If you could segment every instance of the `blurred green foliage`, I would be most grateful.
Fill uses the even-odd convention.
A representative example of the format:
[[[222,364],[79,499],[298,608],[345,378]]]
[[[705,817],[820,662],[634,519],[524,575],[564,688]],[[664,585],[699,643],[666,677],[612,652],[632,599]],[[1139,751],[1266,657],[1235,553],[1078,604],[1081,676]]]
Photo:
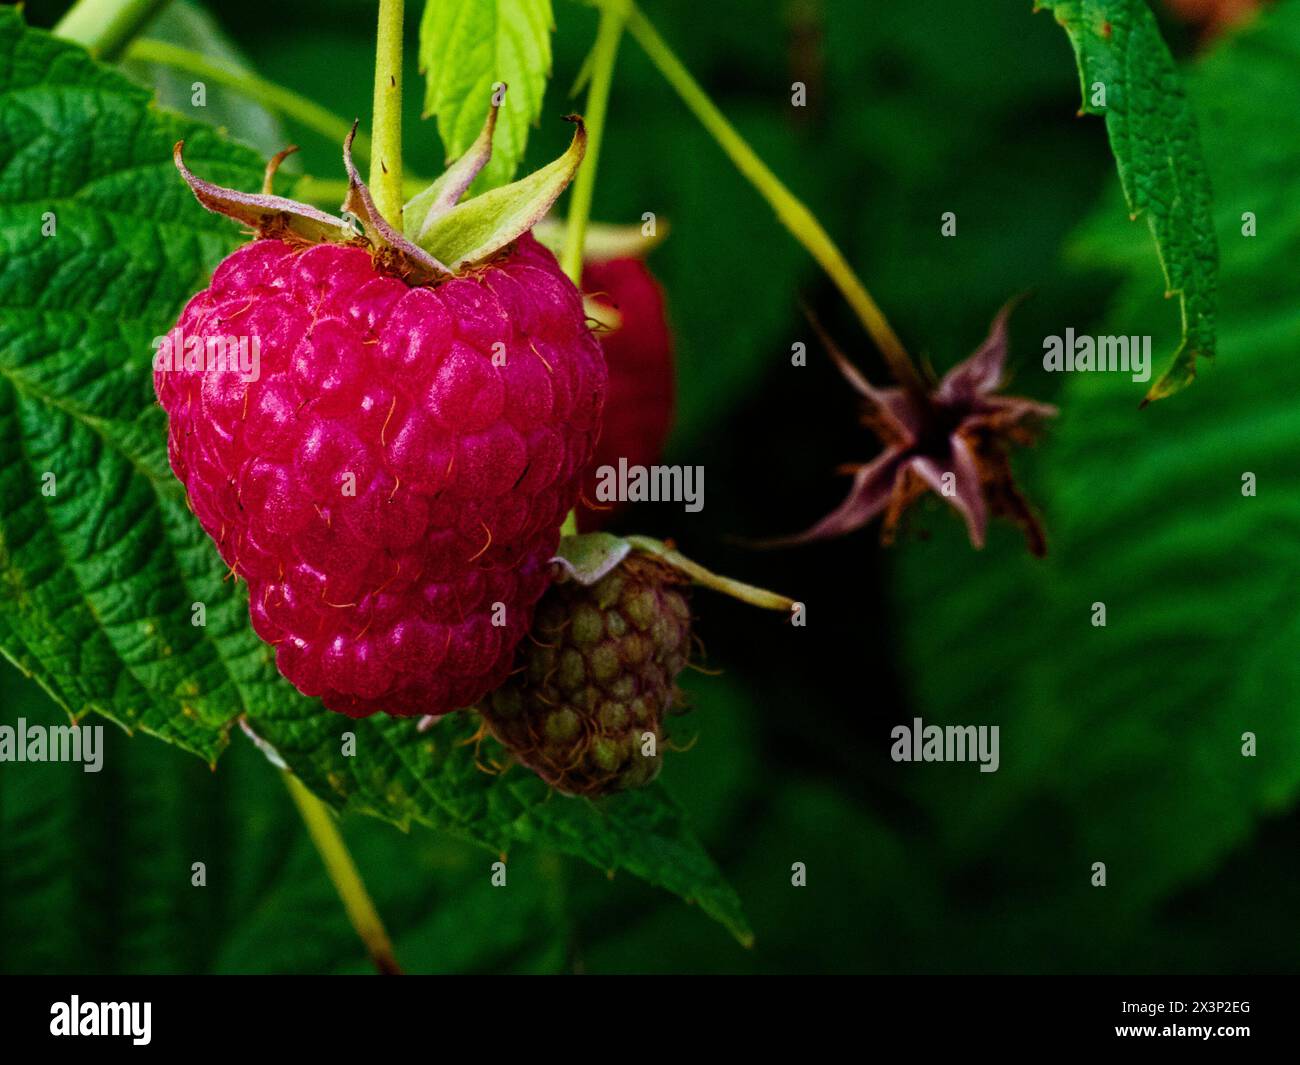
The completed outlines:
[[[707,464],[711,494],[700,516],[652,506],[629,514],[626,528],[676,538],[699,561],[805,599],[811,623],[805,631],[702,592],[695,597],[711,675],[691,676],[693,749],[668,758],[664,776],[744,900],[758,943],[745,952],[722,929],[666,894],[526,847],[512,854],[509,889],[490,888],[486,853],[368,819],[347,818],[344,832],[411,971],[859,971],[1296,970],[1297,917],[1285,901],[1298,876],[1297,770],[1294,456],[1300,448],[1290,352],[1300,315],[1286,268],[1300,240],[1300,216],[1285,195],[1297,131],[1268,101],[1295,98],[1300,16],[1294,3],[1192,78],[1217,197],[1224,266],[1220,359],[1185,393],[1138,414],[1142,386],[1123,380],[1049,380],[1037,364],[1040,337],[1064,330],[1155,333],[1155,350],[1170,350],[1178,325],[1145,227],[1126,223],[1100,122],[1077,118],[1078,80],[1064,33],[1027,3],[902,5],[820,0],[766,4],[646,3],[660,29],[747,137],[834,234],[911,349],[944,368],[970,351],[1008,295],[1033,292],[1012,323],[1014,389],[1061,403],[1044,445],[1016,461],[1045,515],[1053,553],[1044,565],[1025,558],[1013,529],[998,526],[985,553],[971,552],[954,517],[934,500],[893,550],[881,552],[872,532],[802,551],[754,554],[729,539],[798,530],[840,500],[836,466],[874,453],[848,391],[823,358],[797,306],[803,297],[873,378],[883,370],[833,291],[628,41],[620,54],[595,216],[625,223],[652,209],[673,226],[651,263],[666,285],[678,340],[682,410],[670,460]],[[99,777],[65,766],[0,766],[0,966],[6,970],[364,971],[365,962],[274,770],[238,735],[216,774],[165,745],[114,735]],[[258,71],[349,114],[368,113],[371,10],[342,0],[278,4],[276,34],[258,28],[264,4],[223,2],[218,19]],[[916,714],[931,722],[1001,724],[1002,769],[891,763],[889,729]],[[527,165],[554,157],[568,133],[558,114],[595,30],[591,11],[557,3],[556,72]],[[56,720],[45,698],[10,674],[3,689],[3,719]],[[432,174],[443,154],[410,94],[411,167]],[[289,127],[307,173],[338,176],[338,147]],[[806,112],[788,106],[792,80],[811,86]],[[1259,213],[1260,237],[1239,237],[1240,211]],[[1094,860],[1109,862],[1110,887],[1088,887]],[[207,861],[209,888],[189,887],[190,862]],[[1240,758],[1240,733],[1259,733],[1260,757]],[[958,239],[939,237],[939,214],[958,213]],[[1241,498],[1241,471],[1259,474],[1260,497]],[[1108,602],[1108,628],[1088,624],[1093,601]],[[790,887],[791,862],[808,864],[809,887]],[[794,341],[810,345],[806,370],[788,363]]]

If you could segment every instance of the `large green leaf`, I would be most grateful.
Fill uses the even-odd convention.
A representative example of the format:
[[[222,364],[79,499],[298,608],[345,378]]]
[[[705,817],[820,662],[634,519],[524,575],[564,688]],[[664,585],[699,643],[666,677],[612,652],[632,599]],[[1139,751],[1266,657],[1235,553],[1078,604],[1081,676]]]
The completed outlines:
[[[403,824],[416,821],[505,853],[515,841],[551,846],[608,870],[623,869],[694,902],[745,942],[751,937],[737,899],[661,784],[591,802],[554,794],[537,776],[517,767],[498,775],[484,767],[507,762],[502,749],[492,740],[478,738],[478,716],[467,712],[447,716],[422,734],[409,719],[373,718],[351,723],[325,711],[307,713],[292,703],[256,717],[253,728],[311,789],[338,808],[363,811]],[[341,756],[342,735],[346,730],[356,735],[356,757]]]
[[[260,179],[259,159],[203,126],[151,109],[146,93],[75,48],[24,27],[15,11],[0,10],[0,351],[0,649],[75,717],[95,710],[129,728],[162,737],[214,762],[239,717],[327,801],[399,822],[421,821],[500,852],[517,840],[553,847],[608,869],[623,868],[691,899],[743,938],[748,935],[738,901],[675,806],[660,788],[598,804],[560,799],[521,772],[495,777],[477,767],[467,714],[420,735],[413,720],[355,723],[326,711],[282,681],[248,623],[245,599],[190,513],[166,461],[164,417],[151,396],[151,345],[238,237],[233,225],[200,209],[170,165],[171,146],[184,137],[190,163],[221,183],[251,189]],[[356,731],[360,750],[355,759],[342,755],[342,733]],[[193,603],[206,604],[206,627],[191,624]],[[58,220],[54,236],[40,235],[45,211]]]
[[[1147,216],[1164,270],[1168,294],[1180,297],[1183,327],[1181,339],[1171,365],[1151,386],[1147,399],[1160,399],[1181,389],[1195,378],[1197,357],[1215,355],[1218,251],[1213,222],[1211,193],[1195,116],[1187,101],[1179,74],[1145,0],[1043,0],[1042,6],[1052,9],[1067,31],[1076,54],[1082,87],[1083,111],[1103,116],[1131,217]]]
[[[230,749],[217,773],[161,744],[136,742],[111,727],[105,731],[100,772],[86,773],[78,764],[8,763],[0,774],[0,973],[167,972],[269,973],[374,971],[279,778],[248,743]],[[491,885],[491,855],[441,834],[416,829],[409,834],[359,815],[342,819],[341,829],[391,937],[399,963],[409,972],[552,971],[564,965],[566,921],[561,909],[566,868],[546,851],[512,858],[506,890]],[[0,663],[0,725],[57,726],[59,711],[9,667]],[[193,883],[195,861],[204,863],[205,885]]]
[[[497,126],[492,158],[477,179],[470,195],[510,181],[523,157],[530,126],[538,120],[551,67],[551,37],[553,18],[550,0],[427,0],[420,28],[420,68],[426,77],[425,116],[437,116],[439,133],[449,161],[465,154],[482,128],[496,84],[508,85]]]
[[[905,766],[910,795],[932,819],[953,869],[978,870],[987,892],[1049,943],[1069,935],[1058,915],[1073,909],[1079,922],[1115,927],[1126,918],[1139,924],[1172,891],[1206,877],[1269,816],[1294,804],[1300,792],[1300,720],[1297,716],[1300,559],[1300,497],[1293,491],[1295,455],[1300,454],[1300,409],[1292,386],[1300,313],[1287,279],[1300,239],[1286,181],[1299,161],[1300,119],[1294,110],[1260,112],[1259,100],[1295,98],[1300,91],[1300,5],[1290,3],[1214,56],[1191,75],[1191,98],[1207,117],[1205,140],[1219,194],[1217,229],[1224,242],[1222,347],[1229,355],[1216,370],[1214,387],[1139,412],[1123,399],[1132,385],[1118,374],[1070,374],[1059,397],[1061,416],[1039,453],[1032,493],[1045,510],[1051,552],[1045,564],[1026,559],[1013,531],[1004,528],[984,555],[965,550],[960,531],[945,525],[932,542],[901,545],[896,557],[905,657],[923,720],[939,724],[1000,724],[1002,768],[985,776],[957,766]],[[1081,247],[1105,250],[1104,264],[1127,264],[1118,302],[1102,332],[1157,330],[1162,308],[1130,229],[1105,208]],[[1265,237],[1242,236],[1241,211],[1257,210]],[[1108,888],[1088,887],[1092,862],[1108,863]],[[1092,625],[1094,602],[1107,605],[1106,627]],[[1257,736],[1258,754],[1242,757],[1245,732]],[[1243,475],[1257,478],[1258,494],[1243,493]]]
[[[148,93],[93,62],[80,50],[24,28],[13,9],[0,10],[0,340],[0,478],[5,506],[0,521],[4,651],[74,714],[96,709],[127,727],[163,736],[212,761],[220,751],[231,719],[269,706],[279,686],[263,652],[247,642],[245,610],[206,555],[204,540],[166,463],[164,418],[151,393],[151,343],[239,237],[225,221],[199,209],[169,163],[171,146],[184,136],[194,165],[225,183],[254,186],[261,165],[253,152],[222,142],[212,129],[150,110]],[[191,625],[192,603],[207,604],[207,627]],[[53,236],[41,233],[47,211],[52,216]]]

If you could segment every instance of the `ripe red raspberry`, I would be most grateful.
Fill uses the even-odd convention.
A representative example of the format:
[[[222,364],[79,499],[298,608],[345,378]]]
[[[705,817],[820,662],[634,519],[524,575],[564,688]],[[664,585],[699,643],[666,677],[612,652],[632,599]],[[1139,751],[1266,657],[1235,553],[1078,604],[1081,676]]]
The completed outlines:
[[[169,450],[173,469],[187,489],[192,508],[233,572],[249,582],[251,622],[260,637],[276,647],[277,667],[300,691],[349,716],[439,714],[471,705],[502,682],[548,579],[548,566],[592,448],[607,382],[602,353],[586,326],[581,299],[549,253],[526,233],[494,258],[439,283],[415,287],[377,270],[367,249],[335,242],[299,247],[276,239],[259,239],[230,255],[180,316],[181,338],[249,337],[260,343],[258,378],[197,368],[155,372],[155,391],[170,417]]]
[[[609,370],[609,392],[594,456],[583,480],[583,504],[578,511],[578,527],[584,531],[602,528],[616,511],[607,504],[596,504],[596,470],[605,465],[617,468],[620,457],[630,465],[651,465],[658,462],[673,419],[675,384],[672,338],[667,321],[663,291],[641,258],[621,258],[604,261],[590,261],[583,271],[583,288],[590,298],[617,309],[623,322],[617,330],[599,334]]]
[[[691,611],[680,587],[685,578],[659,561],[634,555],[590,587],[568,577],[553,584],[539,604],[530,637],[519,646],[516,672],[479,707],[489,730],[513,755],[556,789],[570,795],[595,795],[645,785],[660,772],[665,715],[679,698],[675,680],[689,659]],[[648,753],[647,734],[653,735],[653,751]]]

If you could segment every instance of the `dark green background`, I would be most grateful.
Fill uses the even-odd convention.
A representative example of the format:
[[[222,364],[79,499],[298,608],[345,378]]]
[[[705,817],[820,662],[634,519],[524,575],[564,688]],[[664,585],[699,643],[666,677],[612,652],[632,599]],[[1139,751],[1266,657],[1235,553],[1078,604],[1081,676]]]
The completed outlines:
[[[511,855],[509,888],[489,886],[490,854],[415,829],[408,837],[378,820],[348,819],[344,830],[408,971],[1266,971],[1297,969],[1294,887],[1300,875],[1295,657],[1294,514],[1247,528],[1210,526],[1197,492],[1233,507],[1239,469],[1273,469],[1249,447],[1259,398],[1295,386],[1277,358],[1247,379],[1216,369],[1168,406],[1137,414],[1142,386],[1120,381],[1062,391],[1039,367],[1040,337],[1063,330],[1156,333],[1157,361],[1171,352],[1175,320],[1144,225],[1126,224],[1101,122],[1076,118],[1079,85],[1065,33],[1025,2],[646,2],[646,11],[730,117],[836,238],[911,350],[942,370],[972,349],[1009,295],[1032,293],[1013,325],[1014,390],[1061,402],[1060,441],[1017,459],[1028,491],[1042,503],[1054,554],[1045,564],[1025,560],[1014,529],[995,527],[986,553],[972,553],[953,515],[929,500],[890,551],[879,548],[874,530],[801,551],[751,552],[734,539],[797,531],[837,504],[845,486],[834,467],[870,457],[876,446],[798,309],[802,298],[873,378],[884,379],[878,359],[838,295],[628,40],[620,55],[594,211],[602,221],[633,222],[652,209],[673,226],[651,263],[666,287],[679,348],[681,411],[668,460],[706,465],[706,509],[694,516],[660,504],[630,513],[625,529],[671,537],[702,563],[804,599],[811,613],[805,631],[703,591],[695,599],[710,675],[690,674],[692,750],[669,758],[664,775],[745,901],[758,941],[748,952],[701,914],[643,884],[528,848]],[[238,735],[215,772],[180,751],[109,728],[105,770],[96,777],[67,766],[0,766],[0,967],[9,971],[366,971],[367,965],[276,772]],[[369,114],[372,5],[318,1],[275,4],[220,3],[219,23],[258,71],[348,116]],[[897,765],[888,760],[890,728],[919,714],[936,723],[1002,724],[1002,770],[986,777],[968,765]],[[568,88],[595,33],[592,12],[557,0],[556,70],[529,162],[553,158],[567,137]],[[1268,97],[1212,91],[1196,102],[1224,108],[1207,122],[1207,152],[1218,186],[1250,188],[1224,128],[1263,129]],[[1223,297],[1235,334],[1222,359],[1252,359],[1244,308],[1268,272],[1247,263]],[[411,14],[409,165],[431,175],[442,161],[432,123],[419,124]],[[46,699],[5,666],[2,719],[58,720]],[[287,123],[306,173],[340,177],[339,147]],[[1294,469],[1280,462],[1260,491],[1295,492]],[[1259,731],[1261,757],[1248,763],[1238,753],[1243,729]],[[1287,295],[1264,294],[1285,325],[1300,323]],[[1093,599],[1112,605],[1108,630],[1087,623]],[[1281,434],[1283,455],[1300,455],[1296,415]],[[791,81],[809,83],[809,108],[789,106]],[[940,213],[957,212],[958,239],[939,236]],[[189,887],[190,862],[207,863],[208,888]],[[1108,862],[1109,887],[1090,887],[1090,864]],[[62,5],[34,4],[29,18],[47,25]],[[789,886],[793,861],[807,863],[808,887]],[[809,344],[809,366],[790,367],[794,342]],[[1123,326],[1102,326],[1118,292]],[[1166,34],[1182,56],[1191,42],[1171,24]]]

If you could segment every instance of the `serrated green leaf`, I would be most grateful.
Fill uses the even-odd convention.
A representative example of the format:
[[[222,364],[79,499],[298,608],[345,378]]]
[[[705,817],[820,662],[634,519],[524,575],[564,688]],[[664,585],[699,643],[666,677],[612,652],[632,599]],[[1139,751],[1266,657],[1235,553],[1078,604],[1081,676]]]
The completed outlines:
[[[1084,112],[1103,116],[1130,214],[1135,219],[1145,215],[1155,238],[1169,294],[1180,297],[1183,336],[1170,366],[1151,386],[1146,400],[1165,398],[1193,381],[1198,357],[1213,358],[1216,348],[1216,319],[1219,255],[1213,223],[1212,196],[1195,115],[1187,100],[1178,71],[1145,0],[1042,0],[1041,6],[1053,10],[1071,38],[1079,68]]]
[[[232,718],[267,705],[277,688],[267,657],[246,643],[246,609],[214,566],[200,563],[207,548],[166,461],[164,419],[151,394],[151,343],[240,237],[228,223],[199,209],[169,163],[171,144],[185,137],[192,157],[230,183],[255,188],[261,163],[252,152],[221,141],[212,130],[150,109],[148,92],[94,63],[79,49],[25,29],[13,9],[0,10],[0,292],[0,596],[5,612],[4,652],[77,717],[94,709],[128,727],[164,737],[212,761],[223,747]],[[194,602],[207,604],[207,627],[190,624]]]
[[[161,744],[134,741],[110,726],[104,731],[99,772],[86,773],[79,764],[5,763],[0,780],[0,973],[195,973],[374,972],[280,778],[248,744],[236,744],[223,758],[217,773]],[[565,917],[557,910],[567,870],[548,852],[513,856],[508,892],[490,884],[491,856],[448,836],[422,830],[407,833],[359,816],[342,818],[340,828],[392,939],[399,962],[406,972],[555,971],[564,968]],[[29,728],[59,724],[57,708],[6,665],[0,664],[0,725],[25,719]],[[204,888],[193,886],[193,862],[204,863]],[[39,927],[40,935],[18,934]]]
[[[260,185],[262,164],[253,152],[227,143],[212,129],[151,108],[148,94],[74,47],[27,28],[11,8],[0,12],[0,367],[0,649],[76,718],[93,711],[215,761],[237,717],[278,750],[291,769],[335,806],[359,809],[397,823],[425,822],[497,851],[522,841],[548,846],[607,868],[620,868],[693,899],[743,938],[746,933],[737,899],[671,801],[658,789],[604,804],[564,804],[521,770],[499,778],[480,771],[466,733],[474,727],[469,715],[457,715],[426,736],[410,721],[352,722],[299,695],[274,669],[272,656],[249,626],[245,596],[192,516],[167,462],[165,420],[152,395],[152,340],[170,327],[186,298],[203,287],[216,264],[242,239],[236,226],[201,209],[171,165],[172,144],[184,138],[188,159],[223,185],[252,190]],[[344,730],[356,731],[364,755],[343,757],[340,739]],[[206,626],[191,623],[196,602],[206,604]],[[56,219],[53,236],[41,235],[47,211]]]
[[[425,117],[435,116],[448,161],[460,157],[469,149],[483,125],[496,84],[508,85],[496,133],[492,158],[478,178],[472,193],[497,187],[511,180],[523,158],[529,129],[538,120],[551,67],[551,34],[554,24],[550,0],[427,0],[420,28],[420,69],[426,75]]]
[[[252,727],[314,792],[339,809],[359,811],[404,824],[417,822],[506,854],[517,841],[549,846],[611,871],[620,868],[696,903],[745,942],[751,937],[739,901],[712,863],[678,807],[659,784],[593,801],[554,794],[538,777],[518,767],[498,771],[510,762],[503,749],[483,734],[476,714],[461,711],[444,717],[422,732],[411,719],[375,718],[354,721],[326,712],[303,713],[299,705],[289,704],[259,716]],[[344,732],[356,735],[356,757],[342,755]]]

